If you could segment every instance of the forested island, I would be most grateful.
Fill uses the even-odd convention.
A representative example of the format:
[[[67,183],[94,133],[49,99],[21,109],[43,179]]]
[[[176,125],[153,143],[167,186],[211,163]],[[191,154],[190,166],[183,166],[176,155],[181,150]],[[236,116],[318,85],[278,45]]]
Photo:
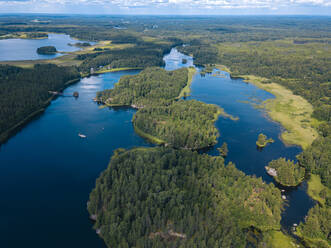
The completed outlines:
[[[224,165],[223,157],[213,157],[185,150],[175,150],[168,148],[139,148],[127,151],[122,149],[115,151],[108,168],[102,174],[97,181],[95,189],[91,192],[88,208],[90,215],[96,220],[95,227],[100,235],[109,247],[193,247],[197,245],[203,247],[244,247],[250,242],[249,238],[253,229],[266,231],[279,229],[280,216],[282,203],[279,190],[271,184],[266,184],[260,179],[246,176],[232,164]],[[257,243],[263,244],[263,237]]]
[[[305,169],[298,164],[293,161],[287,160],[284,158],[280,158],[276,160],[272,160],[266,167],[267,173],[274,177],[276,181],[284,186],[296,186],[301,183],[304,179],[305,175]]]
[[[256,140],[256,144],[259,148],[263,148],[269,144],[269,143],[273,143],[275,141],[271,138],[268,139],[267,136],[261,133],[262,134],[259,134],[257,142]]]
[[[220,113],[220,109],[216,106],[207,104],[194,100],[187,101],[181,100],[168,105],[154,106],[147,107],[140,110],[134,115],[133,120],[134,127],[138,134],[144,137],[150,138],[153,143],[161,143],[178,148],[199,149],[211,146],[216,144],[219,133],[214,124]]]
[[[303,149],[296,164],[281,157],[265,165],[276,170],[275,181],[286,186],[298,185],[303,179],[308,178],[308,194],[318,203],[310,211],[294,233],[304,247],[318,248],[331,247],[331,175],[330,170],[331,158],[330,51],[330,19],[324,18],[272,17],[266,19],[200,18],[183,18],[175,17],[162,19],[141,17],[124,23],[120,18],[102,17],[98,18],[64,17],[60,19],[49,17],[50,22],[39,24],[3,16],[0,20],[0,38],[34,37],[41,38],[48,32],[65,33],[81,39],[97,42],[97,45],[85,46],[83,50],[52,60],[1,62],[0,71],[0,142],[5,141],[16,128],[44,109],[53,97],[47,91],[59,91],[79,77],[108,71],[138,68],[144,70],[136,76],[123,77],[113,89],[98,93],[97,99],[110,106],[131,106],[138,109],[133,119],[133,125],[138,134],[157,144],[161,143],[168,146],[148,149],[116,150],[109,166],[97,181],[95,189],[91,193],[88,209],[92,217],[96,219],[95,227],[109,247],[153,246],[162,247],[193,247],[195,243],[202,247],[273,247],[293,247],[294,241],[280,231],[282,204],[279,190],[274,186],[254,177],[246,176],[231,164],[224,166],[224,159],[229,151],[226,144],[219,149],[221,156],[210,156],[191,151],[207,146],[214,145],[219,134],[214,125],[219,108],[202,102],[178,100],[185,95],[183,91],[189,85],[191,68],[168,72],[154,66],[164,66],[163,56],[174,47],[188,55],[193,55],[195,65],[203,66],[202,73],[209,73],[216,67],[230,72],[232,77],[240,77],[274,94],[275,98],[261,104],[274,121],[279,121],[284,127],[283,140],[290,145],[300,145]],[[268,138],[262,135],[256,145],[266,146]],[[123,30],[109,29],[110,18],[112,25],[125,26]],[[278,235],[270,235],[271,230],[276,231]],[[159,29],[152,29],[156,22]]]
[[[133,124],[136,132],[153,143],[160,144],[177,148],[196,149],[205,148],[216,144],[219,134],[218,130],[214,127],[214,123],[222,112],[222,110],[216,106],[192,100],[192,101],[177,100],[181,93],[192,79],[189,75],[191,69],[184,68],[168,72],[163,69],[155,67],[156,68],[147,68],[137,75],[122,77],[113,89],[106,90],[98,93],[96,99],[104,103],[109,106],[130,106],[139,109],[133,118]]]
[[[39,54],[46,55],[53,55],[57,53],[57,49],[53,46],[43,46],[45,47],[41,47],[37,49],[37,53]]]
[[[188,83],[188,69],[184,68],[169,72],[159,67],[152,67],[144,70],[137,75],[133,76],[126,76],[121,78],[114,88],[97,93],[97,99],[109,106],[131,106],[137,108],[142,108],[146,106],[164,105],[170,102],[180,95],[181,91]]]

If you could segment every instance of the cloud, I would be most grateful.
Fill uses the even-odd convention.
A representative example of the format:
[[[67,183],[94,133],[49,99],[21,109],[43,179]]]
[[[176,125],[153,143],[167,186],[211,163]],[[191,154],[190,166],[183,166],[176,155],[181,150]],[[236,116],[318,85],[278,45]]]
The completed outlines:
[[[111,14],[118,13],[120,14],[123,9],[132,11],[128,13],[153,13],[157,12],[170,14],[181,12],[208,14],[210,10],[213,13],[225,11],[231,12],[231,10],[250,10],[254,13],[254,10],[263,9],[268,10],[268,14],[274,11],[290,10],[305,9],[309,12],[309,8],[319,8],[325,12],[331,8],[331,0],[0,0],[0,12],[13,12],[18,11],[27,12],[74,13],[85,12],[102,13],[108,12]]]

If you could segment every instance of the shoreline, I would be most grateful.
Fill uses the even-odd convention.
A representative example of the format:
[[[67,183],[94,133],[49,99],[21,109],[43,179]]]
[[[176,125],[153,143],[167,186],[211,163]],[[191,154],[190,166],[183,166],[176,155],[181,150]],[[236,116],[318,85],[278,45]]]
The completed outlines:
[[[15,135],[26,125],[32,120],[36,117],[44,112],[51,102],[57,98],[59,96],[53,95],[45,101],[42,107],[35,111],[31,113],[26,117],[13,126],[6,130],[2,133],[0,135],[0,146],[6,143],[9,139]],[[99,75],[101,74],[114,72],[132,70],[138,70],[140,69],[132,68],[116,68],[114,69],[109,71],[97,73],[90,74],[83,74],[78,78],[67,81],[62,88],[55,90],[58,91],[62,91],[66,89],[68,87],[74,84],[79,82],[81,79],[95,75]],[[107,106],[112,107],[119,107],[123,105],[117,106],[111,106],[106,104]],[[128,106],[131,107],[133,106]]]
[[[190,95],[191,91],[191,87],[193,80],[193,78],[197,71],[196,67],[189,67],[187,68],[188,70],[188,78],[186,86],[182,89],[178,97],[176,98],[177,100],[183,97],[186,97]]]
[[[15,135],[26,125],[32,120],[43,113],[53,100],[57,98],[59,96],[53,95],[47,99],[44,103],[42,107],[38,109],[31,113],[23,119],[2,133],[0,135],[0,146],[6,143],[9,139]],[[66,89],[68,87],[80,81],[81,77],[79,78],[73,79],[66,82],[63,87],[57,90],[58,91],[62,91]]]
[[[302,148],[303,150],[310,146],[314,140],[319,136],[314,126],[318,121],[312,117],[313,107],[309,102],[302,97],[297,95],[294,95],[292,91],[279,84],[271,83],[266,84],[261,82],[265,80],[265,78],[252,75],[247,75],[231,76],[231,72],[230,69],[223,65],[217,65],[216,68],[223,70],[229,73],[231,78],[240,79],[272,94],[276,98],[264,100],[260,105],[265,111],[267,115],[271,120],[280,124],[282,130],[279,135],[281,139],[286,146],[291,146],[296,145]]]

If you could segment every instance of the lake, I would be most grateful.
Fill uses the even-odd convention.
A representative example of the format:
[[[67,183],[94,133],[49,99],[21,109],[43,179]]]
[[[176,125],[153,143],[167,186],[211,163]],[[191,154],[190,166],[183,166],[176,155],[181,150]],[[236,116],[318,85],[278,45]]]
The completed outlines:
[[[0,227],[2,247],[32,247],[37,248],[50,247],[104,247],[104,243],[92,229],[93,223],[89,220],[86,205],[89,195],[95,184],[95,180],[106,167],[114,150],[118,148],[131,148],[137,146],[153,146],[134,133],[131,120],[135,110],[128,108],[104,108],[92,101],[98,91],[110,88],[124,75],[134,75],[140,71],[122,71],[84,78],[64,91],[64,95],[71,95],[75,90],[80,93],[79,98],[61,97],[55,99],[42,115],[32,121],[0,148],[0,217],[3,223]],[[282,156],[292,159],[302,150],[297,147],[286,147],[278,138],[281,131],[280,125],[269,120],[264,111],[255,108],[250,104],[242,101],[252,102],[264,100],[274,96],[238,79],[232,79],[224,72],[224,78],[215,77],[208,74],[204,77],[196,74],[193,81],[191,98],[219,105],[229,113],[240,118],[237,122],[220,117],[216,124],[221,134],[217,148],[225,141],[230,149],[227,161],[233,161],[239,169],[250,175],[261,177],[269,183],[274,180],[265,173],[264,166],[271,160]],[[307,196],[304,185],[286,191],[289,205],[284,211],[282,223],[285,228],[301,221],[314,202]],[[192,57],[181,55],[177,50],[173,49],[165,58],[167,70],[193,65]],[[261,151],[256,150],[255,142],[260,131],[276,141]],[[217,155],[216,147],[207,151],[211,155]],[[86,139],[78,138],[78,132],[87,135]],[[186,58],[188,62],[182,65],[182,58]]]
[[[50,33],[46,39],[6,39],[0,40],[0,61],[5,61],[28,60],[51,59],[62,55],[64,54],[59,53],[52,55],[42,55],[37,53],[36,51],[39,47],[46,46],[55,46],[58,51],[63,52],[73,52],[81,49],[74,46],[69,46],[68,43],[73,44],[79,42],[86,42],[81,40],[72,39],[69,35],[63,34],[56,34]],[[89,43],[94,44],[93,42]]]

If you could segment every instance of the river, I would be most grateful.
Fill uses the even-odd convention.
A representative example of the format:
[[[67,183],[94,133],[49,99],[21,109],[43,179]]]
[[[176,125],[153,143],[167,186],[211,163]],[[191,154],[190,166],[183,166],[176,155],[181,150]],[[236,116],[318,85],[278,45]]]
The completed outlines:
[[[112,152],[119,147],[130,148],[136,146],[152,146],[134,133],[131,120],[135,110],[128,108],[103,108],[92,101],[97,91],[110,88],[124,75],[133,75],[140,71],[125,71],[104,74],[81,79],[78,83],[69,87],[64,91],[65,95],[70,95],[77,90],[80,94],[78,99],[71,97],[60,97],[54,100],[42,115],[32,121],[0,148],[0,216],[2,223],[0,227],[2,247],[104,247],[103,241],[98,237],[92,228],[93,224],[88,218],[86,202],[98,176],[107,166]],[[264,167],[270,160],[283,156],[292,159],[301,151],[299,147],[286,147],[278,138],[281,131],[280,125],[269,120],[264,111],[242,101],[261,101],[274,96],[239,79],[232,79],[225,73],[224,79],[210,75],[202,76],[196,73],[192,85],[192,93],[189,98],[219,105],[232,115],[240,117],[238,121],[233,121],[220,117],[216,124],[221,134],[218,145],[207,152],[212,155],[218,154],[216,150],[224,141],[228,143],[230,152],[227,161],[233,161],[239,169],[250,175],[261,177],[269,183],[274,180],[265,173]],[[289,205],[284,211],[282,223],[285,228],[302,220],[310,207],[315,203],[305,194],[306,184],[286,191]],[[173,49],[170,54],[165,56],[166,69],[170,70],[194,64],[192,58],[184,55]],[[276,141],[261,151],[256,150],[255,142],[260,131]],[[78,133],[86,134],[86,139],[78,138]],[[186,58],[189,62],[182,65],[182,58]]]

